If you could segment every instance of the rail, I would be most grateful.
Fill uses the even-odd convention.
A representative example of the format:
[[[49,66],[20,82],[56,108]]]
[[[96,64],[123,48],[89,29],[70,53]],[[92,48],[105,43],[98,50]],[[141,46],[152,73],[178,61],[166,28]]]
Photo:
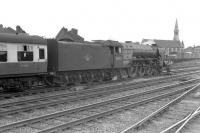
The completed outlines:
[[[126,100],[124,99],[128,99],[138,96],[136,95],[141,95],[150,92],[140,92],[142,93],[133,94],[126,96],[121,97],[97,103],[79,107],[77,108],[62,111],[38,117],[24,120],[13,123],[6,125],[0,127],[0,131],[8,130],[9,129],[18,127],[29,124],[42,121],[46,121],[45,120],[54,118],[72,113],[83,111],[88,109],[92,109],[92,108],[110,104],[111,103]],[[112,110],[107,111],[82,119],[68,123],[67,126],[68,127],[77,123],[82,123],[83,121],[87,121],[93,119],[97,117],[103,116],[107,114],[111,114],[115,112],[129,108],[135,107],[152,101],[163,98],[164,97],[172,95],[185,91],[194,86],[195,85],[191,85],[177,90],[162,94],[158,95],[160,96],[156,96],[149,98],[147,98],[138,102],[135,102],[131,104],[123,105],[122,106],[115,109],[110,109]],[[66,125],[65,123],[65,126],[61,126],[61,127],[65,127]],[[155,91],[159,91],[158,89]],[[50,130],[49,128],[47,132]],[[167,89],[169,87],[168,85]],[[152,91],[151,89],[150,91]],[[51,130],[53,130],[52,128]]]
[[[173,105],[183,98],[184,97],[199,87],[200,87],[200,83],[194,86],[194,87],[189,90],[185,92],[181,95],[167,104],[162,107],[146,117],[141,120],[133,125],[129,127],[120,133],[127,133],[133,130],[142,126],[148,121],[154,117],[168,108],[172,105]]]
[[[176,133],[180,133],[182,131],[183,127],[184,127],[193,119],[199,115],[200,115],[200,106],[193,112],[192,112],[188,115],[186,115],[188,116],[184,118],[171,126],[164,130],[159,133],[166,133],[171,132],[174,128],[178,129],[173,132]]]

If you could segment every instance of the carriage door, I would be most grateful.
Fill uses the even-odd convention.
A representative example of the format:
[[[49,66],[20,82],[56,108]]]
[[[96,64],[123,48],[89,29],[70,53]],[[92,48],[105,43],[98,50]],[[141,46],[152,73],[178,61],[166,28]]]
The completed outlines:
[[[47,47],[44,45],[40,45],[42,46],[38,46],[38,54],[39,52],[38,61],[41,62],[46,62],[47,60]]]
[[[38,64],[37,62],[38,70],[38,71],[42,71],[40,72],[46,71],[47,67],[47,46],[43,45],[39,45],[38,47],[37,45],[37,56],[38,62],[37,60]]]

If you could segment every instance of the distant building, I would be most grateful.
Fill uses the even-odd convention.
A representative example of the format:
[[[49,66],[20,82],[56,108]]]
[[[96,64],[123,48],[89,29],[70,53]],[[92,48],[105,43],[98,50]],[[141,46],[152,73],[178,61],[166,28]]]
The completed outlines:
[[[84,38],[79,35],[78,34],[78,30],[73,28],[69,31],[68,30],[68,29],[63,27],[59,32],[56,37],[56,40],[63,41],[79,42],[84,42]]]
[[[175,41],[179,41],[179,32],[177,18],[176,20],[174,32],[174,35],[173,40]]]
[[[18,25],[16,26],[16,30],[15,30],[10,27],[3,27],[2,23],[1,25],[0,23],[0,33],[5,33],[12,34],[16,34],[25,33],[26,35],[26,32]]]
[[[200,46],[196,46],[192,47],[189,47],[184,49],[184,58],[200,58]]]
[[[1,25],[0,23],[0,33],[5,33],[16,34],[16,31],[13,29],[9,27],[3,27],[2,23]]]
[[[184,46],[183,42],[181,43],[180,41],[170,40],[162,40],[152,39],[154,40],[148,39],[143,39],[142,42],[142,44],[149,44],[149,45],[153,44],[157,44],[158,47],[164,51],[164,54],[170,57],[175,58],[182,58],[183,56],[183,50]]]
[[[153,44],[157,44],[158,48],[164,50],[164,54],[172,58],[183,58],[183,54],[184,44],[182,40],[182,43],[179,39],[179,33],[178,24],[177,20],[176,20],[174,32],[173,40],[168,40],[152,39],[144,39],[142,40],[142,44],[149,44],[149,45]]]

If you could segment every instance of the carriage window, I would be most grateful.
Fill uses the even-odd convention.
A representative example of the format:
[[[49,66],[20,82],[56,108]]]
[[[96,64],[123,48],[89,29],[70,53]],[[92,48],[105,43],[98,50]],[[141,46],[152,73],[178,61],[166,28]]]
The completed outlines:
[[[18,52],[18,61],[33,61],[33,52],[19,51]]]
[[[18,61],[33,61],[33,46],[23,45],[24,46],[20,45],[18,47]]]
[[[6,62],[7,60],[7,51],[0,51],[0,62]]]
[[[45,59],[45,53],[44,49],[39,49],[39,59]]]
[[[6,44],[0,44],[0,62],[6,62],[7,60],[7,48]]]
[[[27,46],[23,46],[24,51],[27,51]]]

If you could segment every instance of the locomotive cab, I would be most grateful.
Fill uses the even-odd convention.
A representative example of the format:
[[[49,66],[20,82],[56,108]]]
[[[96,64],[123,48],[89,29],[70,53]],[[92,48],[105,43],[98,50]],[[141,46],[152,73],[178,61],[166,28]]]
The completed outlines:
[[[109,40],[94,40],[95,42],[100,44],[105,47],[108,47],[110,51],[111,59],[111,67],[114,68],[120,68],[124,67],[123,63],[123,59],[122,46],[123,48],[122,44],[117,41]]]
[[[120,46],[109,46],[111,55],[112,55],[112,65],[110,65],[114,68],[122,67],[123,65],[123,60],[122,47]]]

